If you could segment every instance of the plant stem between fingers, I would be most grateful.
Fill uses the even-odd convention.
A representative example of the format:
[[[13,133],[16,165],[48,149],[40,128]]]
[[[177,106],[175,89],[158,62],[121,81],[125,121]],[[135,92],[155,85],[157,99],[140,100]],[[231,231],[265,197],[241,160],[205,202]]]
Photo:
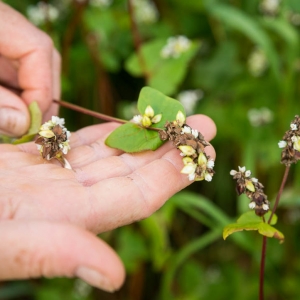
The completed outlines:
[[[261,257],[260,272],[259,291],[259,300],[263,300],[264,298],[264,279],[265,261],[266,253],[267,241],[267,237],[263,235],[262,248]],[[281,195],[285,186],[288,175],[289,174],[290,166],[288,165],[285,170],[284,174],[279,191],[276,198],[275,203],[270,216],[267,223],[270,224],[273,216],[274,215],[279,203]]]

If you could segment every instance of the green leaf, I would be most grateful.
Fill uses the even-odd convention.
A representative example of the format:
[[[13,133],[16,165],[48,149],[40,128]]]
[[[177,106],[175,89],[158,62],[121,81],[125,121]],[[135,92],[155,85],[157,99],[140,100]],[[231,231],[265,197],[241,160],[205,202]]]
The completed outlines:
[[[279,239],[282,243],[284,240],[284,235],[278,230],[267,223],[263,222],[262,218],[256,215],[254,211],[250,211],[243,214],[237,221],[237,223],[230,224],[225,227],[223,231],[223,238],[225,239],[230,235],[235,232],[237,232],[245,230],[249,231],[250,230],[256,230],[262,235],[269,237],[273,237]],[[273,219],[272,223],[276,222],[276,218],[271,218]]]
[[[152,131],[141,127],[135,124],[129,122],[119,127],[112,132],[108,137],[104,143],[110,147],[119,149],[129,153],[138,152],[146,150],[154,150],[161,146],[164,143],[159,139],[157,131]]]
[[[137,54],[133,54],[126,62],[126,70],[135,76],[142,76],[146,74],[148,75],[148,85],[164,93],[170,95],[176,91],[177,87],[186,75],[187,68],[190,61],[196,54],[200,46],[200,41],[192,41],[191,47],[177,58],[162,58],[160,52],[166,44],[166,39],[158,39],[144,44],[141,49],[141,54],[144,60],[144,65],[143,67]]]
[[[158,132],[150,129],[143,128],[133,123],[129,122],[115,129],[108,137],[105,142],[108,146],[122,150],[129,153],[145,151],[146,150],[155,150],[161,146],[164,142],[160,140]],[[180,102],[176,100],[166,96],[158,91],[149,87],[144,87],[140,93],[138,101],[138,109],[141,115],[143,115],[147,106],[150,105],[154,110],[155,115],[162,114],[162,118],[160,122],[152,125],[153,128],[163,128],[166,122],[175,120],[179,109],[185,115],[184,109]]]
[[[36,101],[33,101],[29,106],[30,119],[31,121],[30,127],[27,133],[20,138],[14,141],[13,144],[19,144],[28,142],[32,140],[39,131],[40,125],[41,127],[42,117],[42,113]]]

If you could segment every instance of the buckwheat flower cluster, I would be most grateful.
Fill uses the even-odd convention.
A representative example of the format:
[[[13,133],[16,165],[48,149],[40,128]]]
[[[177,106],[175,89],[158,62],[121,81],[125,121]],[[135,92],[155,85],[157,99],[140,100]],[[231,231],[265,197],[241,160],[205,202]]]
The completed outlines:
[[[290,129],[287,131],[285,133],[282,140],[278,143],[279,148],[283,148],[281,155],[281,163],[285,164],[287,166],[291,165],[292,163],[296,163],[300,158],[300,118],[297,114],[294,119],[290,124]]]
[[[52,116],[52,119],[41,126],[38,135],[39,135],[35,141],[37,147],[40,152],[42,157],[47,160],[50,160],[54,158],[58,160],[65,168],[71,168],[66,160],[63,155],[67,154],[70,149],[69,140],[70,136],[70,132],[63,126],[65,122],[63,118],[60,118],[56,116]]]
[[[57,20],[59,16],[59,10],[51,4],[46,3],[46,2],[41,1],[34,5],[30,5],[27,9],[27,13],[29,20],[33,23],[38,26],[45,24],[48,21],[53,22]]]
[[[240,171],[232,170],[231,169],[230,173],[237,182],[236,189],[238,195],[244,194],[250,199],[249,208],[255,210],[256,215],[262,216],[268,212],[270,208],[270,203],[267,199],[267,195],[265,195],[263,190],[264,186],[255,178],[251,176],[251,171],[246,169],[245,167],[238,167]]]
[[[149,127],[153,124],[159,123],[161,121],[162,115],[163,114],[159,114],[155,115],[153,108],[149,105],[148,105],[145,110],[145,112],[143,116],[139,115],[134,116],[132,120],[133,123],[140,125],[144,127]]]
[[[181,54],[189,50],[191,46],[191,42],[187,37],[183,36],[175,36],[177,37],[172,37],[168,38],[167,43],[162,49],[161,52],[161,57],[164,58],[178,58],[182,55]]]
[[[165,130],[159,131],[160,139],[164,141],[168,140],[172,141],[175,146],[181,151],[180,156],[181,154],[184,166],[180,173],[187,174],[190,181],[200,181],[202,180],[211,181],[214,173],[215,173],[213,169],[214,165],[214,161],[206,154],[204,148],[210,144],[204,139],[203,135],[196,130],[192,129],[189,125],[185,124],[185,118],[182,112],[179,111],[176,118],[176,121],[170,122],[165,123]]]

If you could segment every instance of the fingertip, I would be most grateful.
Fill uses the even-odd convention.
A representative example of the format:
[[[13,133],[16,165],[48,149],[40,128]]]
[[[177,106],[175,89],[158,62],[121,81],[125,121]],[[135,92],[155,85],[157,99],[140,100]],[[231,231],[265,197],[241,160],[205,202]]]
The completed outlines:
[[[213,139],[216,136],[217,130],[216,126],[214,122],[209,116],[201,114],[196,114],[198,115],[189,116],[187,119],[187,124],[196,129],[209,141]]]

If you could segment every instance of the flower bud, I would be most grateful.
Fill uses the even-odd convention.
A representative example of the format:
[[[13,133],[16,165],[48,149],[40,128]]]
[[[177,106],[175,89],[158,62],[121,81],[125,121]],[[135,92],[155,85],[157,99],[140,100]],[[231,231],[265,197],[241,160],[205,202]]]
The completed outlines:
[[[154,112],[153,108],[149,105],[148,105],[145,110],[145,115],[150,118],[153,118],[154,116]]]
[[[193,159],[189,157],[184,157],[182,160],[185,166],[186,165],[193,163]]]
[[[255,190],[255,188],[252,182],[253,181],[247,180],[245,180],[245,185],[248,190],[252,192],[256,191]]]
[[[292,140],[293,142],[293,148],[298,151],[300,152],[300,137],[298,136],[294,136]]]
[[[142,125],[145,127],[149,127],[153,124],[152,123],[149,117],[145,115],[144,114],[142,121]]]
[[[192,156],[196,152],[194,148],[190,146],[184,145],[182,145],[178,147],[184,155],[188,156]]]
[[[285,148],[287,144],[287,142],[282,140],[283,141],[279,141],[278,144],[279,148]]]
[[[45,138],[51,138],[55,136],[54,132],[51,130],[43,130],[39,132],[39,135]]]
[[[204,153],[201,152],[198,157],[198,165],[202,166],[206,166],[207,163],[207,159]]]
[[[151,119],[152,123],[154,123],[155,124],[160,122],[162,118],[162,114],[157,114],[159,115],[155,115],[152,119],[152,121]]]
[[[176,121],[177,121],[179,126],[182,126],[185,122],[185,117],[183,113],[184,112],[178,111],[177,115],[176,116]]]
[[[186,164],[180,172],[183,174],[192,174],[194,173],[196,168],[196,164],[188,164],[187,166]]]

